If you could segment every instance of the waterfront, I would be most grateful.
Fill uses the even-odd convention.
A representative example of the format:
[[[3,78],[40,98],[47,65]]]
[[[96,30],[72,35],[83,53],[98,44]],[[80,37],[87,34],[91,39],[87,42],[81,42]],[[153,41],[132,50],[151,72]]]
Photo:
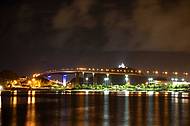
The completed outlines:
[[[102,93],[93,93],[75,92],[65,93],[65,94],[57,92],[58,93],[42,93],[31,92],[27,92],[18,94],[13,96],[2,94],[0,108],[1,106],[1,120],[0,124],[3,126],[11,125],[10,126],[16,125],[37,126],[51,125],[56,126],[68,125],[85,126],[91,125],[94,126],[98,125],[107,126],[111,125],[112,126],[136,126],[157,125],[170,126],[177,125],[190,126],[190,98],[181,98],[171,97],[168,95],[148,95],[150,96],[144,95],[139,96],[137,95],[130,95],[128,96],[120,94],[112,93],[105,95],[106,92]]]

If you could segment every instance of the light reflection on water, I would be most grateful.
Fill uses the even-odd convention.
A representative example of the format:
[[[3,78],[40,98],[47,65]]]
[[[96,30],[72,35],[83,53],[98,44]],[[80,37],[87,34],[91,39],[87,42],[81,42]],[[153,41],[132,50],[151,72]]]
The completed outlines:
[[[103,114],[102,114],[104,122],[103,120],[103,126],[109,126],[109,99],[108,95],[104,95],[104,99],[103,108]]]
[[[14,92],[15,96],[0,96],[0,124],[4,126],[8,125],[13,126],[23,125],[28,126],[44,126],[49,125],[56,126],[60,126],[64,125],[69,126],[88,126],[90,125],[95,126],[99,125],[106,126],[152,126],[152,125],[157,126],[161,125],[164,126],[174,126],[172,125],[181,126],[190,126],[190,99],[176,98],[172,98],[165,96],[161,97],[157,96],[139,96],[139,94],[136,96],[128,96],[129,93],[124,92],[126,96],[106,95],[100,94],[95,94],[91,95],[87,93],[81,94],[62,94],[58,95],[48,94],[39,95],[34,92],[36,91],[31,91],[22,96],[18,95],[18,92]]]
[[[35,118],[36,114],[35,111],[36,113],[35,108],[35,96],[28,96],[27,107],[28,105],[27,110],[27,112],[26,117],[27,115],[26,119],[27,117],[26,121],[27,119],[26,123],[26,126],[35,126],[35,122],[36,122]]]

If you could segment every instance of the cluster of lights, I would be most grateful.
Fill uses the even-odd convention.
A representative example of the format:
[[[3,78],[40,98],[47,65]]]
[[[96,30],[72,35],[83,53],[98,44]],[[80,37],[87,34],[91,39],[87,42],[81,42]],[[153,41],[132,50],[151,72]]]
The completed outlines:
[[[18,83],[17,80],[15,80],[11,83],[13,84],[17,84]]]
[[[152,82],[154,79],[152,77],[147,79],[149,80],[147,81]]]
[[[187,72],[183,73],[183,74],[187,76],[189,74]]]
[[[39,77],[41,75],[39,74],[33,74],[33,78]]]
[[[178,79],[179,78],[171,78],[171,81],[176,81],[177,83]]]
[[[173,81],[178,82],[179,79],[177,78],[171,78],[171,81],[175,82]],[[180,80],[183,82],[186,80],[183,78]]]
[[[170,74],[166,71],[162,72],[161,73],[165,75],[166,75]],[[178,75],[180,74],[177,72],[172,72],[172,74],[177,76]],[[159,74],[159,71],[155,70],[157,71],[154,71],[151,73],[155,74]],[[189,73],[185,72],[182,74],[187,76],[188,74]],[[149,74],[152,72],[150,71],[149,70],[145,72],[147,73],[148,74]]]
[[[167,75],[169,73],[167,72],[163,72],[163,74]]]
[[[119,65],[118,68],[126,68],[125,64],[123,63]]]
[[[35,87],[39,87],[40,85],[39,81],[38,81],[34,78],[30,79],[32,80],[28,80],[27,84],[33,87],[34,86]]]

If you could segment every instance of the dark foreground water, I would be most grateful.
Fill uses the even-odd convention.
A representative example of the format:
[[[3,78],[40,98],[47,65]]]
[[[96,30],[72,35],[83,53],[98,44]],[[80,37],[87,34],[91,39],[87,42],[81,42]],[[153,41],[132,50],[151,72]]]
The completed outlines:
[[[86,94],[60,94],[54,95],[50,94],[42,95],[33,95],[29,96],[27,95],[13,96],[1,96],[0,103],[0,124],[3,126],[159,126],[157,125],[166,126],[190,126],[190,99],[177,98],[154,96],[120,96],[114,95],[92,94],[94,95]]]

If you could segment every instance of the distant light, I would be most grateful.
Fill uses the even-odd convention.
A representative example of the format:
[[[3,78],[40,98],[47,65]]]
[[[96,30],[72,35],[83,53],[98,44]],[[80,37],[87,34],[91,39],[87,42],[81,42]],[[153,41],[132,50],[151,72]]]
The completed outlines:
[[[13,84],[17,84],[18,83],[16,79],[15,81],[14,79]]]
[[[109,77],[109,74],[106,74],[107,77]]]
[[[178,72],[174,72],[175,75],[178,75]]]
[[[81,67],[76,69],[79,70],[84,71],[82,70],[86,71],[88,69],[86,68]]]
[[[104,93],[104,95],[109,95],[109,91],[107,90],[105,90]]]
[[[36,77],[36,74],[33,74],[33,77]]]
[[[175,78],[176,83],[178,80],[178,78]]]
[[[187,77],[188,73],[187,72],[184,73]]]
[[[48,80],[52,79],[51,78],[51,75],[48,75]]]
[[[33,78],[40,76],[40,74],[36,74],[38,73],[34,74],[33,73]]]
[[[172,78],[170,79],[173,81],[176,79]]]
[[[105,80],[103,81],[108,81],[110,79],[107,77],[103,79]]]
[[[118,68],[126,68],[125,64],[123,63],[119,65]]]
[[[154,80],[153,78],[148,78],[149,83],[150,82]]]
[[[0,85],[0,90],[3,90],[3,86]]]
[[[87,77],[84,79],[87,81],[90,79]]]
[[[32,83],[29,79],[28,84],[32,84]]]
[[[155,71],[155,74],[158,74],[158,71]]]
[[[125,75],[125,79],[126,83],[130,80],[129,79],[128,75]]]
[[[186,80],[183,78],[180,80],[183,82]]]

